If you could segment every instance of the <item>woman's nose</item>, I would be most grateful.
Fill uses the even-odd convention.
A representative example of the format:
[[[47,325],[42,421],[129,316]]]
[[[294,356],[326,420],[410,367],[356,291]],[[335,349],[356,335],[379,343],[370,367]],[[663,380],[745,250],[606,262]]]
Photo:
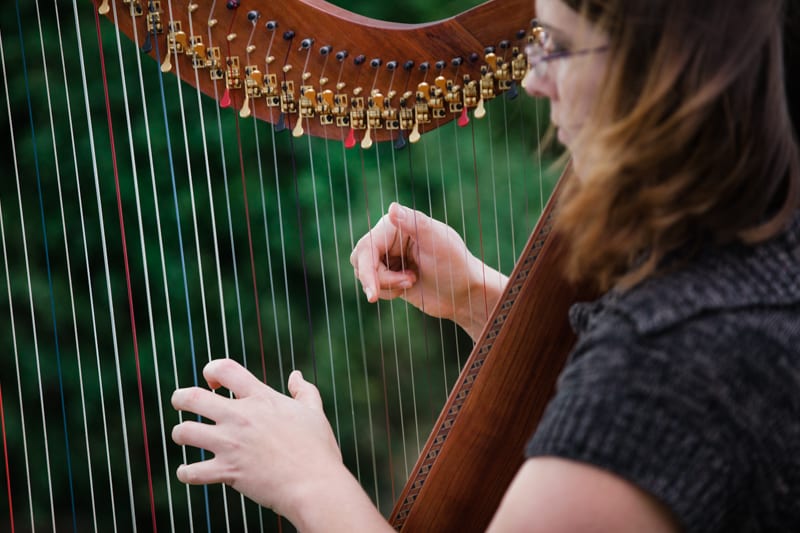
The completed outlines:
[[[534,68],[529,68],[528,71],[522,81],[522,85],[529,96],[536,97],[545,97],[552,100],[557,98],[557,92],[554,84],[547,73],[540,75],[536,73]]]

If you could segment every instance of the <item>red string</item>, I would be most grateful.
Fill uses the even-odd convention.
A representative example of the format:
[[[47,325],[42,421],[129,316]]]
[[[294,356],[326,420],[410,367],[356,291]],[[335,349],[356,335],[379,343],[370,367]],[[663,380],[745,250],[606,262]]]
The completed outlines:
[[[104,89],[106,114],[109,136],[117,202],[117,206],[125,273],[131,328],[136,368],[139,402],[143,436],[151,513],[153,532],[157,531],[156,516],[148,439],[144,403],[144,398],[134,311],[131,280],[128,256],[118,167],[116,154],[108,84],[98,10],[94,10],[101,70]]]
[[[237,110],[239,106],[237,97],[234,102],[234,113],[240,171],[242,186],[242,190],[248,241],[251,272],[256,317],[257,323],[260,357],[262,369],[262,379],[266,383],[267,379],[263,336],[260,312],[259,292],[257,283],[252,234],[246,178],[239,115]],[[228,44],[228,54],[231,55],[230,44]],[[279,379],[283,379],[282,375]]]
[[[5,462],[5,470],[6,476],[8,497],[11,533],[15,533],[15,525],[13,511],[13,506],[10,475],[6,433],[2,394],[2,387],[0,384],[0,424],[2,427],[3,446]]]

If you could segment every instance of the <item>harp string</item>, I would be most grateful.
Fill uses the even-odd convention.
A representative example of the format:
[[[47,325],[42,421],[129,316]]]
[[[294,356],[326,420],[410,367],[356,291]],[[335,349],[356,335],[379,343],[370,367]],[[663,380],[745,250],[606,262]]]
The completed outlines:
[[[390,198],[409,203],[415,208],[426,209],[423,207],[426,202],[428,210],[432,213],[439,209],[444,211],[448,216],[455,201],[447,205],[451,196],[455,198],[451,183],[447,187],[444,184],[444,176],[446,173],[459,175],[459,185],[463,182],[461,153],[457,159],[458,170],[445,169],[444,154],[448,152],[441,144],[429,151],[436,141],[449,137],[458,142],[456,148],[472,133],[469,129],[457,129],[454,124],[452,137],[442,130],[424,135],[420,145],[410,147],[403,155],[408,157],[407,169],[403,168],[405,161],[392,151],[385,152],[385,146],[380,149],[366,150],[358,148],[352,151],[345,151],[343,143],[340,146],[345,181],[343,188],[338,176],[334,177],[332,155],[336,155],[336,150],[329,150],[329,141],[308,139],[308,159],[311,159],[312,181],[307,181],[307,175],[300,172],[292,176],[291,182],[289,176],[279,176],[280,173],[286,173],[284,169],[288,166],[279,161],[284,156],[277,155],[276,142],[291,142],[288,131],[269,147],[260,146],[254,153],[258,156],[249,159],[248,144],[255,139],[255,145],[259,146],[263,140],[267,143],[277,135],[271,127],[269,135],[259,136],[261,131],[254,121],[252,137],[238,131],[234,143],[230,134],[231,123],[240,121],[233,119],[224,112],[217,111],[217,128],[214,128],[214,111],[207,109],[207,105],[201,104],[198,92],[198,117],[190,117],[186,113],[191,112],[190,106],[184,106],[182,85],[176,79],[174,92],[170,87],[147,89],[143,85],[139,87],[140,95],[131,99],[137,92],[131,71],[125,72],[125,67],[121,67],[123,72],[117,73],[112,69],[104,77],[113,78],[118,75],[121,79],[127,76],[127,82],[109,79],[109,83],[124,83],[126,86],[123,90],[125,103],[124,114],[116,111],[112,121],[106,116],[106,126],[110,132],[98,127],[97,140],[117,129],[117,145],[122,147],[125,140],[130,153],[131,161],[130,180],[124,178],[127,173],[124,148],[112,156],[115,159],[119,158],[119,168],[117,172],[122,182],[115,184],[115,196],[117,196],[117,209],[120,210],[119,203],[123,201],[126,218],[137,216],[137,224],[129,224],[120,228],[120,232],[127,230],[129,246],[129,275],[146,279],[138,279],[137,284],[142,289],[128,297],[126,302],[123,294],[111,287],[109,270],[114,271],[114,267],[108,268],[118,254],[116,248],[122,245],[114,240],[121,237],[109,233],[107,244],[104,232],[101,239],[104,253],[101,255],[105,266],[105,280],[102,275],[95,274],[92,270],[97,269],[96,261],[101,259],[100,255],[95,255],[95,259],[89,260],[89,250],[86,241],[97,237],[90,235],[87,238],[86,232],[103,232],[105,216],[102,209],[106,206],[108,195],[104,191],[110,183],[100,179],[104,172],[98,169],[101,160],[110,158],[102,143],[98,144],[99,149],[94,148],[95,132],[86,137],[92,143],[91,158],[86,158],[88,164],[90,159],[96,184],[94,194],[97,202],[97,219],[101,221],[97,227],[90,230],[82,229],[82,248],[86,263],[85,272],[80,277],[85,276],[88,280],[92,280],[94,273],[99,288],[105,284],[107,302],[100,298],[90,305],[92,315],[101,310],[103,305],[109,305],[109,316],[106,321],[114,322],[113,327],[108,328],[112,333],[115,353],[113,367],[108,364],[111,362],[106,356],[100,361],[100,347],[98,347],[98,330],[104,335],[107,325],[93,324],[93,340],[96,352],[98,380],[102,380],[106,370],[111,368],[116,372],[116,383],[108,382],[119,390],[119,421],[111,414],[100,416],[104,426],[127,425],[121,432],[115,427],[106,429],[106,462],[108,468],[108,492],[111,493],[110,498],[102,489],[98,490],[99,484],[90,490],[93,520],[95,531],[104,529],[101,522],[108,519],[95,516],[103,508],[106,517],[110,509],[115,529],[118,521],[118,510],[116,506],[121,503],[116,494],[117,483],[124,483],[116,470],[121,470],[124,462],[125,475],[129,479],[127,488],[131,521],[135,529],[143,517],[146,504],[149,499],[151,521],[157,521],[163,528],[166,524],[160,524],[169,506],[170,518],[168,523],[173,529],[181,530],[188,518],[192,530],[194,528],[193,519],[196,518],[191,506],[200,488],[191,490],[185,486],[186,496],[181,496],[179,490],[173,491],[169,488],[173,470],[182,459],[185,462],[194,460],[185,449],[171,449],[164,433],[168,433],[168,428],[175,421],[169,420],[171,413],[165,413],[166,407],[163,403],[168,400],[161,395],[159,383],[163,380],[171,387],[188,383],[185,372],[190,361],[186,349],[189,342],[195,343],[196,356],[201,359],[203,350],[201,338],[204,337],[209,355],[218,353],[215,344],[223,345],[226,356],[232,357],[228,339],[228,328],[237,323],[242,340],[242,359],[257,349],[253,347],[255,334],[251,329],[257,323],[247,316],[248,311],[254,304],[264,312],[257,320],[258,327],[266,326],[268,318],[271,318],[275,325],[275,337],[278,356],[277,365],[282,365],[282,357],[290,352],[293,360],[295,348],[293,345],[295,333],[302,335],[299,331],[291,331],[287,338],[285,330],[292,327],[285,325],[281,328],[278,324],[278,313],[284,313],[290,317],[292,305],[289,298],[289,286],[296,287],[295,292],[300,293],[297,275],[292,281],[286,264],[286,249],[303,243],[309,245],[305,259],[310,270],[316,270],[319,261],[319,270],[329,273],[330,277],[314,281],[314,301],[320,304],[312,318],[316,321],[315,338],[308,341],[319,349],[319,384],[326,396],[333,395],[334,419],[338,438],[343,448],[351,445],[348,440],[368,440],[361,436],[365,431],[358,425],[369,426],[369,458],[355,455],[355,471],[366,485],[374,485],[375,499],[385,507],[386,495],[381,494],[381,488],[373,472],[378,470],[391,470],[389,478],[394,485],[396,477],[400,479],[405,471],[408,470],[408,461],[414,459],[414,451],[420,444],[419,433],[425,431],[423,419],[430,415],[425,407],[426,400],[430,406],[436,403],[433,397],[444,396],[452,378],[452,365],[444,355],[436,363],[441,369],[441,380],[435,380],[445,386],[430,386],[436,376],[419,369],[429,364],[430,354],[434,351],[436,343],[445,348],[445,341],[432,342],[433,330],[438,326],[439,331],[449,329],[441,323],[426,323],[420,332],[420,325],[412,322],[412,315],[416,312],[404,303],[388,304],[384,302],[378,307],[383,318],[388,317],[389,319],[377,323],[382,328],[386,325],[385,334],[377,335],[385,340],[386,364],[381,393],[392,401],[384,401],[384,423],[386,424],[386,431],[381,428],[380,416],[373,418],[373,408],[377,414],[381,411],[380,400],[374,401],[366,394],[366,416],[358,420],[353,390],[361,388],[361,384],[357,382],[362,378],[357,375],[360,372],[357,367],[362,366],[364,370],[363,389],[373,387],[378,380],[368,377],[369,367],[376,367],[377,351],[374,348],[366,349],[364,324],[367,322],[376,323],[372,321],[375,311],[373,307],[363,314],[360,305],[362,297],[356,281],[346,279],[347,271],[340,261],[331,261],[329,258],[347,256],[344,243],[348,239],[351,249],[357,236],[360,236],[372,222],[367,223],[361,213],[371,213],[384,211]],[[137,379],[137,389],[142,387],[155,394],[142,400],[140,391],[139,410],[144,410],[149,416],[159,416],[159,427],[162,435],[156,435],[154,431],[146,440],[152,445],[154,455],[151,465],[154,488],[148,488],[148,498],[142,498],[144,488],[141,482],[144,468],[134,468],[133,457],[140,461],[145,438],[140,442],[133,438],[139,431],[143,431],[145,422],[132,422],[129,417],[133,399],[126,393],[131,386],[129,380],[121,380],[120,375],[125,369],[131,367],[131,359],[126,356],[133,341],[128,336],[134,333],[127,330],[124,324],[115,324],[115,315],[117,304],[124,302],[128,306],[135,304],[137,320],[143,321],[146,313],[149,329],[143,328],[143,322],[136,324],[142,331],[138,334],[143,365]],[[275,190],[287,189],[286,185],[291,183],[296,192],[293,199],[294,207],[299,205],[302,211],[301,221],[307,237],[296,243],[295,241],[285,242],[285,235],[292,235],[289,229],[291,225],[291,215],[284,221],[282,217],[276,219],[267,216],[268,212],[265,205],[274,199],[267,182],[269,151],[272,150],[273,168],[275,173]],[[84,478],[88,477],[91,485],[103,476],[102,469],[91,468],[102,465],[95,456],[101,445],[99,439],[89,442],[86,413],[82,422],[85,439],[75,438],[78,425],[71,411],[68,417],[62,415],[62,418],[69,418],[70,444],[78,444],[81,440],[85,440],[86,458],[81,461],[80,469],[77,463],[73,466],[74,474],[82,478],[81,483],[85,484]],[[74,210],[82,211],[80,217],[75,216],[72,221],[65,213],[65,207],[60,207],[60,218],[63,231],[66,233],[67,226],[71,226],[69,244],[65,242],[63,251],[55,242],[50,244],[56,254],[52,257],[59,260],[57,267],[64,271],[71,268],[72,261],[79,259],[77,254],[66,259],[66,265],[61,264],[61,255],[70,253],[66,249],[75,246],[79,219],[82,226],[85,223],[89,226],[96,222],[89,213],[83,214],[82,206],[83,195],[78,191],[78,202],[73,202]],[[248,284],[245,275],[231,283],[230,278],[236,278],[240,265],[244,274],[248,263],[238,254],[246,253],[244,246],[248,246],[250,252],[250,267],[255,297],[251,301],[256,302],[259,295],[270,294],[271,303],[263,302],[264,308],[261,303],[250,303],[249,298],[239,298],[234,305],[230,290],[245,291]],[[129,52],[118,36],[116,38],[117,55],[119,56],[119,63],[130,63],[135,59],[129,56],[136,55],[137,72],[140,79],[154,77],[149,71],[150,65],[141,65],[138,53]],[[403,433],[403,442],[396,441],[394,453],[403,457],[395,462],[390,461],[379,467],[377,456],[386,452],[375,449],[380,448],[383,450],[392,446],[392,441],[388,438],[385,444],[375,443],[383,439],[383,434],[394,436],[394,433]],[[332,304],[338,296],[346,295],[354,300],[357,313],[341,317],[341,325],[335,324],[335,305]],[[58,444],[57,439],[52,439],[52,431],[54,430],[53,422],[57,420],[51,410],[47,410],[47,423],[42,424],[42,431],[49,433],[51,448],[45,456],[52,460],[64,451],[61,448],[66,444]],[[98,91],[89,87],[87,81],[87,72],[82,73],[87,128],[91,128],[91,115],[101,109],[100,102],[93,98],[90,106],[90,92]],[[462,220],[459,222],[456,215],[450,223],[464,227],[471,240],[482,234],[480,226],[475,230],[475,217],[469,210],[462,209]],[[433,181],[434,168],[438,166],[442,177],[441,199],[435,196],[429,188],[426,198],[421,194],[421,189],[414,190],[415,181],[419,180],[419,184],[430,185]],[[95,385],[81,382],[80,391],[84,403],[92,403],[97,407],[98,399],[104,411],[103,386],[98,391],[90,391],[90,387]],[[359,173],[352,171],[355,161],[360,159],[362,179],[364,190],[363,198],[359,198],[359,194],[353,194],[355,203],[351,205],[351,193],[355,192],[355,188],[352,192],[348,181]],[[208,198],[201,198],[204,194],[195,195],[203,188],[201,184],[193,181],[197,176],[194,173],[202,164],[193,168],[196,158],[201,155],[206,168]],[[159,194],[159,188],[167,187],[166,179],[157,184],[158,175],[165,177],[168,162],[172,178],[181,182],[179,187],[174,182],[171,184],[172,194],[168,202],[165,194],[162,205]],[[263,272],[263,263],[256,269],[253,248],[263,246],[261,242],[266,244],[267,261],[265,261],[268,273]],[[58,481],[58,476],[64,473],[66,465],[53,463],[47,469],[48,475],[55,474],[53,487],[67,488],[63,481]],[[126,460],[123,462],[118,454],[116,459],[111,458],[109,448],[117,449],[119,442],[109,443],[109,432],[114,439],[124,438]],[[28,299],[31,307],[31,316],[38,318],[44,298],[36,293],[29,295]],[[486,176],[486,159],[489,159],[482,151],[476,157],[474,147],[472,156],[473,167],[480,165],[482,169],[474,170],[480,176]],[[245,516],[249,510],[242,502],[242,517],[236,517],[237,511],[227,518],[225,527],[231,529],[240,520],[251,523],[250,517]],[[235,179],[225,179],[228,172],[232,178],[235,167],[233,153],[239,156],[239,172],[242,174],[242,194],[240,200],[238,186]],[[138,127],[147,130],[147,152],[141,150],[142,144],[135,143],[133,129]],[[353,361],[348,358],[336,359],[332,354],[335,342],[344,342],[345,350],[348,353],[352,351]],[[180,120],[173,115],[168,116],[166,101],[172,97],[180,100]],[[54,511],[52,500],[54,495],[50,495],[51,516],[64,515],[63,504],[67,491],[62,490],[58,496],[59,505]],[[261,230],[255,227],[257,224],[243,228],[241,223],[253,223],[259,215],[262,215],[265,240],[257,242],[256,236]],[[326,217],[330,208],[331,219],[329,220],[333,230],[333,253],[330,252],[330,238],[320,233],[321,228],[328,224]],[[231,242],[231,252],[220,252],[226,236],[216,234],[218,222],[221,229],[227,225],[227,233]],[[261,199],[260,199],[262,214],[257,214],[256,206],[260,203],[254,198],[252,173],[258,176]],[[335,216],[339,207],[344,205],[339,193],[334,194],[334,187],[345,190],[347,218]],[[42,352],[42,373],[47,374],[54,369],[46,367],[55,363],[52,352],[48,355]],[[70,291],[84,292],[83,299],[86,300],[86,288],[81,287],[83,280],[76,278],[68,282]],[[208,504],[206,505],[206,527],[213,529],[221,522],[221,513],[209,519]],[[476,180],[476,187],[480,187],[480,195],[487,199],[486,191],[491,191],[492,187],[487,179]],[[20,411],[14,415],[20,418],[22,401],[22,389],[34,386],[33,379],[19,383]],[[203,130],[202,141],[190,140],[187,131],[189,128]],[[136,170],[138,159],[144,168],[149,167],[152,193],[146,191],[147,170]],[[213,299],[204,293],[209,286],[219,290],[219,302],[212,302]],[[209,266],[210,254],[216,263],[216,283],[212,281],[211,269],[204,270],[204,266]],[[155,514],[152,492],[161,500],[168,500],[169,504],[158,503],[158,519],[152,517]],[[68,320],[58,323],[65,346],[69,342],[64,327],[70,325]],[[224,187],[228,194],[223,205],[214,206],[214,199],[221,199],[221,192],[218,187]],[[40,394],[39,405],[56,405],[47,394]],[[75,367],[80,372],[87,361],[78,361],[76,366],[74,359],[65,359],[64,362]],[[6,277],[9,285],[15,279],[14,268],[6,265]],[[261,376],[266,380],[268,373],[271,380],[274,373],[262,361]],[[168,361],[162,358],[170,357],[174,384],[170,384],[166,365]],[[38,330],[35,335],[41,343],[46,328],[40,323],[35,326]],[[178,120],[183,128],[183,149],[179,145],[179,134],[175,128]],[[185,264],[180,270],[177,267],[178,252],[188,252],[183,261]],[[202,313],[204,318],[187,328],[187,323],[190,312],[194,319]],[[411,357],[412,344],[422,346],[422,355]],[[70,131],[69,137],[73,144],[73,153],[77,152],[73,142],[84,134]],[[185,152],[185,163],[164,160],[175,156],[177,160],[180,152]],[[86,339],[79,339],[77,325],[74,343],[77,346],[84,344],[90,335],[86,334]],[[187,301],[186,310],[181,310],[180,299],[172,301],[174,296],[181,295]],[[178,518],[178,507],[186,508],[188,506],[188,517]],[[112,109],[122,109],[106,101],[104,112],[110,114]],[[291,363],[293,368],[309,364],[308,358]],[[20,220],[32,216],[27,208],[24,214],[20,199]],[[103,40],[107,49],[110,46],[111,40],[98,35],[98,48]],[[191,242],[192,233],[195,243],[196,260],[191,259]],[[52,197],[55,200],[55,187],[45,190],[44,197]],[[76,32],[80,32],[80,24],[77,15],[78,7],[74,7]],[[171,205],[176,221],[170,217],[168,209],[162,213],[162,206]],[[179,245],[169,247],[165,240],[175,242],[181,235],[184,237]],[[79,458],[79,445],[68,452],[73,458]],[[206,148],[190,155],[189,145],[196,149],[200,143]],[[53,224],[55,217],[46,221],[51,233],[58,224]],[[119,136],[119,127],[127,128],[128,139]],[[68,84],[62,48],[62,70],[64,70],[64,85]],[[317,143],[324,142],[323,151],[326,159],[323,162]],[[215,220],[215,213],[222,213],[223,210],[227,214],[227,221],[222,218]],[[12,297],[9,297],[9,310],[20,307],[14,302]],[[492,237],[497,238],[497,217],[495,216]],[[16,467],[20,470],[22,461],[11,464],[12,476]],[[46,375],[39,376],[39,387],[47,383]],[[189,183],[188,188],[180,177],[185,170]],[[280,210],[289,200],[273,202]],[[339,307],[342,315],[347,314],[341,297]],[[300,159],[304,159],[306,154],[296,154],[298,165],[303,164]],[[177,52],[172,52],[175,65],[180,65]],[[214,252],[201,256],[201,239],[203,251],[211,250],[213,245]],[[249,366],[256,366],[255,357],[245,361]],[[176,346],[176,335],[182,338],[183,347]],[[91,281],[87,285],[90,300],[93,298]],[[91,58],[81,61],[83,67],[93,63]],[[83,498],[84,508],[81,516],[85,519],[87,498]],[[282,261],[271,255],[273,251],[283,255]],[[160,480],[162,465],[168,479]],[[214,144],[219,142],[219,158],[216,157]],[[131,281],[124,281],[128,293],[131,292]],[[28,292],[37,284],[34,281],[28,281]],[[160,448],[163,461],[159,461],[155,449]],[[148,373],[155,374],[155,384],[149,381]],[[50,64],[54,55],[54,49],[48,49]],[[102,351],[109,352],[108,342],[104,341]],[[148,206],[151,201],[149,195],[152,194],[155,211]],[[155,215],[149,221],[145,213],[148,210]],[[286,296],[286,305],[279,301],[283,292]],[[265,341],[269,335],[266,329],[263,331],[262,341]],[[221,503],[217,494],[214,504],[218,509]],[[59,199],[59,204],[70,203],[68,198]],[[207,233],[199,229],[205,223],[205,227],[211,226]],[[58,104],[53,102],[47,104],[52,111]],[[399,411],[403,411],[402,422],[397,422]],[[32,259],[40,249],[31,248]],[[415,337],[410,333],[413,325],[414,331],[422,334]],[[55,97],[57,87],[50,87],[47,92],[53,92]],[[34,505],[31,502],[31,522],[34,522],[33,514]],[[11,103],[8,104],[9,122],[11,122]],[[157,344],[153,337],[161,334],[161,340]],[[275,386],[282,388],[283,379],[278,380]],[[159,57],[164,57],[166,50],[158,50]],[[60,301],[66,304],[66,289]],[[161,45],[164,39],[155,41],[155,47]],[[213,320],[219,306],[219,320]],[[267,353],[266,342],[259,349]],[[383,190],[385,184],[392,183],[392,192],[389,187]],[[54,69],[55,65],[46,65],[45,70]],[[257,163],[257,171],[252,171],[252,163]],[[127,16],[126,9],[120,11],[120,16]],[[250,208],[243,216],[241,207]],[[123,530],[129,527],[124,525],[124,518],[120,521]],[[323,191],[326,180],[330,191]],[[346,220],[346,223],[337,226],[337,221]],[[141,239],[139,246],[135,245],[135,238]],[[488,202],[480,211],[487,212]],[[282,367],[277,375],[285,376]],[[62,182],[56,181],[53,185],[58,185],[60,190]],[[279,287],[282,276],[285,287]],[[260,270],[259,277],[255,276],[254,270]],[[331,402],[326,398],[326,405],[331,408]],[[406,451],[400,448],[403,443],[407,445]],[[114,97],[118,100],[123,97],[117,93]],[[58,126],[51,123],[50,129],[56,129]],[[282,226],[282,231],[275,231],[275,227]],[[224,325],[218,330],[217,323],[221,322]],[[377,164],[381,172],[371,167]],[[234,102],[234,107],[238,107],[241,101]],[[413,367],[412,380],[408,373]],[[75,173],[78,174],[77,162],[75,162]],[[481,225],[492,226],[483,220]],[[184,164],[188,169],[176,168]],[[351,324],[359,326],[351,331]],[[146,261],[150,255],[155,261]],[[235,317],[228,323],[226,317]],[[4,241],[8,230],[4,228]],[[214,232],[214,236],[209,239],[208,234]],[[278,246],[278,233],[282,242]],[[389,327],[396,327],[396,331],[390,331]],[[341,328],[343,334],[334,333]],[[502,112],[496,105],[493,110]],[[70,125],[75,119],[70,115]],[[15,123],[22,122],[14,116]],[[200,127],[190,123],[200,122]],[[443,207],[433,207],[444,202]],[[313,231],[309,231],[316,226],[316,236]],[[215,131],[220,140],[214,139]],[[58,153],[60,155],[63,149],[59,146]],[[359,203],[367,209],[359,209]],[[151,337],[149,344],[146,340],[148,335]],[[152,363],[148,357],[152,351]],[[165,144],[168,148],[166,153],[163,150]],[[223,123],[228,129],[223,132]],[[328,251],[323,251],[323,247],[328,246]],[[21,506],[22,499],[15,503]],[[212,219],[211,223],[206,223],[206,219]],[[501,257],[506,261],[507,253]],[[15,422],[16,427],[20,426],[18,420]],[[409,199],[409,185],[412,186]],[[179,285],[183,287],[183,291],[178,290]],[[10,92],[6,89],[7,100]],[[160,104],[157,104],[158,96],[160,96]],[[247,125],[243,123],[239,125],[246,128]],[[245,234],[249,242],[244,242]],[[409,387],[409,382],[413,382],[413,387]],[[220,489],[212,489],[216,494]],[[103,29],[103,33],[108,31],[107,27]],[[40,500],[45,494],[37,496]],[[105,93],[109,92],[108,88],[104,88]],[[243,180],[247,177],[250,184]],[[37,449],[34,454],[42,453]],[[78,155],[73,155],[73,159],[77,159]],[[2,215],[8,217],[8,211]],[[74,315],[71,320],[77,322]],[[319,320],[325,320],[324,326]],[[124,488],[119,494],[125,494]],[[176,207],[180,200],[181,207]],[[267,317],[271,310],[272,317]],[[349,424],[353,431],[348,431]],[[43,478],[44,468],[40,473]],[[172,274],[167,275],[168,268]],[[195,279],[199,278],[200,282],[196,283]],[[323,352],[328,351],[327,358]],[[182,224],[179,230],[174,229]],[[157,318],[166,315],[165,319]],[[90,446],[96,449],[89,451]],[[369,168],[365,168],[365,160]],[[467,192],[463,196],[471,196]],[[462,206],[470,204],[462,202]],[[33,497],[29,496],[29,500],[33,501]],[[299,148],[298,152],[306,151]],[[241,200],[245,205],[238,204]],[[82,329],[81,337],[85,336]],[[140,43],[135,43],[137,49]],[[315,245],[319,250],[313,250]],[[228,290],[223,290],[223,284]],[[158,293],[163,290],[163,296]],[[330,386],[327,382],[330,376]],[[43,517],[37,517],[40,522]],[[73,112],[68,108],[67,113]],[[89,464],[83,465],[84,460]],[[80,46],[82,39],[78,39]],[[255,52],[261,54],[263,50]],[[247,198],[248,191],[251,198]],[[20,285],[21,280],[15,282]],[[112,462],[114,463],[112,476]],[[196,368],[193,371],[196,377]],[[246,343],[244,337],[248,338]]]
[[[0,425],[2,430],[3,448],[6,481],[9,512],[9,516],[11,533],[14,533],[15,529],[15,524],[13,512],[13,500],[11,488],[11,482],[9,470],[9,459],[5,421],[5,417],[4,402],[2,392],[2,386],[0,383]],[[0,224],[2,220],[2,208],[0,208]],[[3,234],[3,245],[5,241]]]
[[[126,290],[136,374],[139,404],[142,427],[142,433],[149,500],[153,530],[157,531],[157,526],[153,485],[153,480],[146,420],[139,348],[131,275],[121,189],[119,168],[116,147],[116,141],[111,111],[108,77],[106,71],[105,55],[102,43],[102,32],[100,26],[99,14],[95,12],[95,25],[97,34],[100,59],[100,67],[105,100],[106,117],[110,146],[110,156],[112,164],[116,197],[116,203],[122,251]],[[126,117],[129,131],[130,127],[129,107],[127,99],[127,85],[124,69],[121,69],[121,78],[123,97],[125,101]],[[120,393],[122,396],[122,383],[121,372],[118,365],[117,376]],[[132,158],[133,183],[137,185],[138,177],[135,170],[136,166]],[[117,32],[117,44],[120,62],[122,62],[121,45]],[[131,487],[131,502],[132,516],[135,505]],[[136,521],[133,515],[133,527],[136,532]],[[132,479],[129,471],[129,482],[132,488]],[[99,184],[97,184],[98,198],[99,203]],[[136,191],[138,205],[138,185]],[[124,421],[124,409],[121,415]],[[116,18],[116,9],[113,14]]]
[[[16,176],[17,192],[23,238],[31,317],[31,325],[33,332],[35,358],[44,440],[44,448],[48,474],[48,486],[50,506],[54,529],[55,525],[53,483],[50,474],[50,447],[47,429],[42,381],[41,363],[32,290],[26,235],[23,218],[23,214],[21,186],[19,172]],[[51,316],[54,312],[53,294],[50,265],[49,250],[47,245],[46,226],[44,219],[44,207],[42,202],[41,175],[39,169],[39,156],[35,130],[30,92],[30,87],[19,6],[19,1],[15,2],[22,64],[22,70],[27,99],[27,106],[31,131],[31,148],[32,148],[40,217],[42,228],[48,284]],[[69,440],[66,428],[66,416],[64,407],[63,380],[60,371],[60,354],[57,331],[54,323],[54,344],[59,371],[59,386],[64,433],[65,447],[69,448]],[[67,461],[67,465],[70,488],[70,500],[74,518],[74,494],[72,481],[71,462]]]

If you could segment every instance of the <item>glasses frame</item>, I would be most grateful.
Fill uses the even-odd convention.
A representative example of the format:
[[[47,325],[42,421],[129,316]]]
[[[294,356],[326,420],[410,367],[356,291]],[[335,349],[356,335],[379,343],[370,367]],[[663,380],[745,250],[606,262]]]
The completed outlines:
[[[545,53],[545,47],[549,34],[546,29],[534,21],[531,32],[532,36],[532,41],[525,47],[525,51],[529,69],[533,71],[534,75],[538,78],[543,78],[547,73],[549,63],[555,60],[604,52],[609,49],[609,45],[604,45],[576,50],[560,50],[549,53]]]

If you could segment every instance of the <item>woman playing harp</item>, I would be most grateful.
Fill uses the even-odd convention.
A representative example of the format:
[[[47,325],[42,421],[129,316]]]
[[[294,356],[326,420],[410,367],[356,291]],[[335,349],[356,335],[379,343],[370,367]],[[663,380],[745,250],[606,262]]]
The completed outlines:
[[[569,317],[579,337],[545,416],[526,448],[527,457],[493,519],[492,530],[579,531],[788,531],[800,526],[800,322],[800,166],[784,89],[780,0],[728,1],[538,0],[536,38],[528,50],[530,69],[523,84],[530,95],[549,98],[559,139],[570,149],[574,172],[562,194],[555,228],[570,244],[564,270],[573,280],[590,281],[606,292],[598,301],[574,305]],[[180,389],[173,395],[173,406],[213,419],[216,426],[184,421],[173,430],[174,441],[212,450],[215,459],[178,468],[178,478],[187,483],[224,482],[284,515],[305,531],[375,531],[389,528],[343,466],[315,388],[295,372],[288,381],[293,400],[270,389],[231,361],[214,361],[204,369],[209,386],[232,389],[237,399],[228,399],[200,389]],[[352,261],[368,299],[403,297],[430,313],[453,319],[474,335],[480,324],[463,319],[458,302],[434,300],[428,281],[451,284],[465,299],[477,284],[490,301],[498,297],[506,278],[487,274],[448,227],[406,207],[394,205],[354,249]]]

